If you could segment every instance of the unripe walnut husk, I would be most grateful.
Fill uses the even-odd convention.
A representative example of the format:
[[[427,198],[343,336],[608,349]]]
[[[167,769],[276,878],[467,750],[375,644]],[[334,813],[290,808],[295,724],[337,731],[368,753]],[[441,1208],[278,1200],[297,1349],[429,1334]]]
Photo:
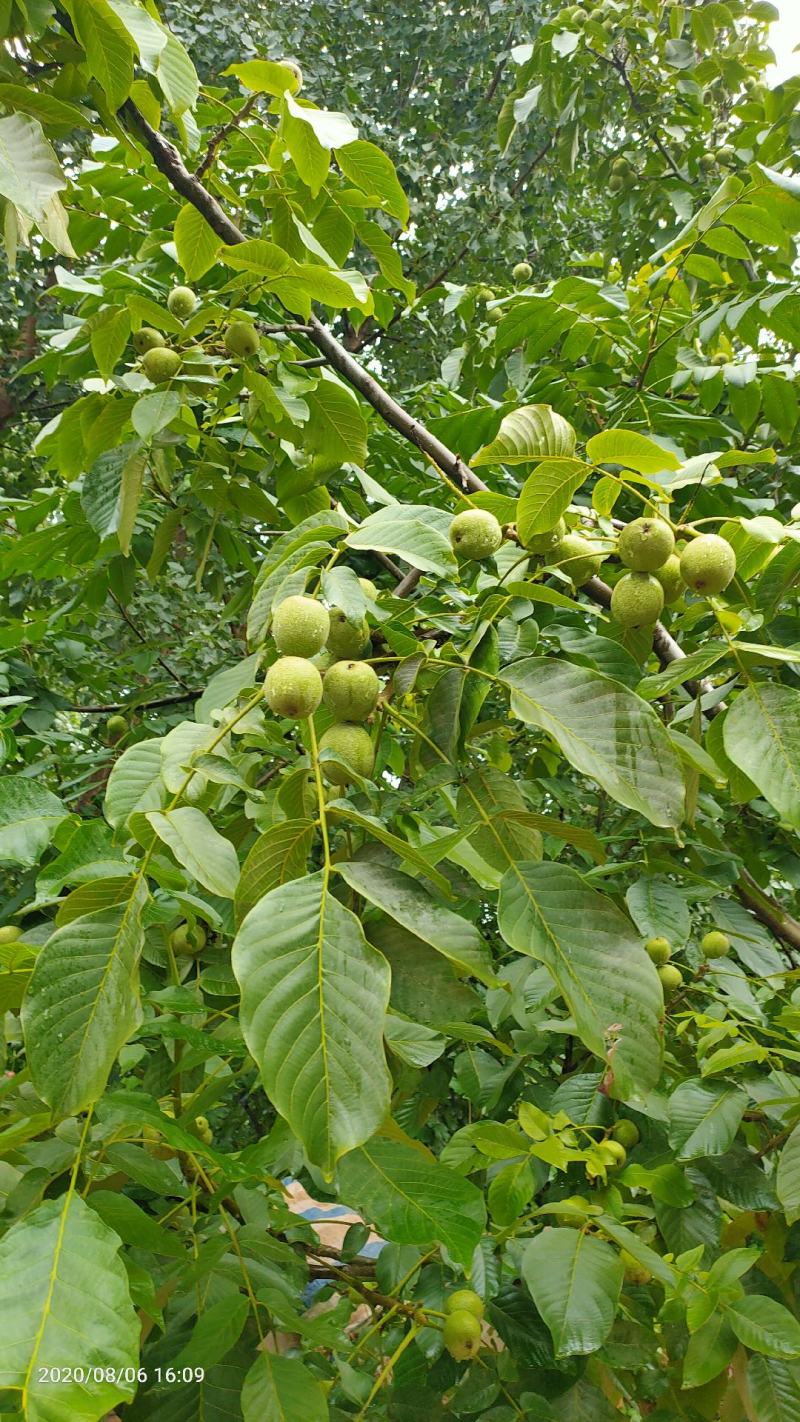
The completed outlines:
[[[327,639],[327,648],[338,660],[343,659],[356,660],[364,658],[370,649],[369,627],[365,618],[360,623],[354,624],[348,620],[344,611],[339,608],[332,608],[330,614],[330,626]]]
[[[373,668],[363,661],[351,660],[337,661],[326,673],[323,682],[323,701],[338,721],[359,722],[365,720],[374,711],[380,689],[380,681]]]
[[[674,551],[674,536],[670,527],[663,519],[644,517],[632,521],[619,534],[618,550],[621,561],[635,572],[653,572],[662,566]]]
[[[654,625],[658,620],[664,604],[664,596],[662,586],[652,574],[641,572],[632,572],[623,575],[614,587],[611,600],[611,614],[621,627],[631,630]]]
[[[236,320],[228,325],[225,331],[224,338],[225,347],[229,354],[241,359],[252,356],[258,351],[260,342],[258,332],[252,323],[244,320]]]
[[[524,545],[527,551],[536,554],[547,554],[553,551],[567,532],[567,527],[564,519],[560,518],[554,528],[543,533],[532,535]]]
[[[370,778],[374,765],[374,749],[369,734],[362,726],[343,722],[332,725],[320,738],[319,747],[320,751],[328,749],[335,753],[345,765],[323,760],[321,767],[323,776],[331,785],[344,786],[352,781],[353,775],[348,773],[347,766],[357,777]]]
[[[326,644],[330,629],[330,615],[322,603],[306,595],[292,595],[278,604],[273,613],[272,624],[272,634],[277,647],[282,654],[297,657],[310,658],[320,652]]]
[[[732,580],[736,570],[736,553],[726,539],[714,534],[705,534],[692,539],[683,550],[680,561],[681,574],[685,583],[694,591],[705,596],[713,595],[724,590]]]
[[[496,517],[487,510],[472,508],[454,516],[449,533],[452,549],[461,560],[483,560],[493,555],[499,548],[503,540],[502,528]]]
[[[143,372],[150,381],[155,384],[165,383],[177,375],[181,368],[181,357],[177,352],[168,347],[161,345],[146,351],[142,358],[141,364]]]
[[[168,293],[167,306],[170,313],[180,320],[185,321],[192,315],[197,305],[197,296],[191,288],[184,286],[178,286]]]
[[[143,327],[132,335],[132,343],[136,352],[141,355],[152,349],[165,346],[166,342],[161,333],[151,327]]]
[[[462,1309],[449,1314],[445,1319],[442,1332],[445,1346],[452,1357],[458,1361],[463,1361],[476,1357],[481,1345],[481,1323],[473,1313]]]
[[[318,670],[309,660],[295,656],[284,656],[277,661],[268,669],[265,679],[265,698],[272,711],[278,716],[295,720],[307,719],[318,709],[322,698],[322,679]]]
[[[653,576],[660,582],[664,595],[664,602],[668,605],[678,601],[686,587],[681,576],[680,557],[673,552],[662,566],[654,571]]]
[[[562,570],[576,587],[581,585],[597,574],[601,566],[602,559],[595,545],[577,533],[569,532],[559,542],[554,550],[550,561]]]

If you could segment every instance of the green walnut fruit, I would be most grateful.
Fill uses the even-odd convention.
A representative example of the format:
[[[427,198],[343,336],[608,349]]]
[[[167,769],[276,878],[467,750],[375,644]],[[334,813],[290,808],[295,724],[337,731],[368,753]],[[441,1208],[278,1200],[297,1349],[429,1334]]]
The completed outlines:
[[[206,942],[206,934],[204,928],[199,923],[192,927],[187,923],[183,923],[174,930],[170,937],[170,944],[174,954],[178,956],[195,956],[201,952]]]
[[[358,722],[365,720],[374,711],[380,689],[380,681],[373,668],[363,661],[343,660],[335,663],[326,673],[323,684],[323,701],[337,721]]]
[[[736,570],[736,555],[732,547],[723,537],[713,534],[705,534],[692,539],[686,546],[681,555],[680,562],[681,575],[685,583],[694,591],[706,596],[713,595],[724,590],[732,580]]]
[[[532,273],[532,267],[530,263],[526,261],[521,261],[514,266],[512,272],[512,276],[515,282],[520,283],[530,280]]]
[[[699,160],[699,165],[702,171],[708,173],[712,171],[716,165],[716,159],[714,155],[710,153],[702,154]]]
[[[297,657],[312,657],[324,649],[330,630],[330,614],[323,604],[313,598],[303,595],[292,595],[279,603],[272,616],[272,634],[277,647],[282,654]]]
[[[607,185],[609,191],[615,194],[619,193],[625,188],[625,180],[622,174],[618,173],[612,173],[608,180]]]
[[[106,726],[106,736],[109,743],[115,744],[125,736],[128,730],[128,722],[124,716],[117,714],[109,717]]]
[[[664,605],[664,594],[660,582],[651,574],[643,572],[630,572],[622,576],[613,589],[611,601],[611,612],[614,619],[625,629],[635,629],[652,626],[657,622]]]
[[[601,1153],[608,1168],[616,1170],[621,1168],[625,1165],[627,1158],[627,1153],[623,1144],[615,1139],[611,1138],[603,1142],[601,1148]]]
[[[651,1272],[626,1250],[621,1250],[619,1256],[624,1268],[624,1275],[626,1283],[637,1285],[645,1285],[651,1281],[652,1277]]]
[[[665,996],[671,996],[683,985],[683,977],[679,968],[671,962],[658,967],[657,971],[663,987]]]
[[[322,697],[322,679],[318,670],[309,660],[296,656],[285,656],[278,659],[268,670],[264,682],[265,698],[272,711],[278,716],[299,721],[313,715],[320,705]]]
[[[303,83],[303,76],[301,68],[297,62],[287,58],[285,58],[279,61],[282,67],[289,70],[292,75],[292,81],[289,86],[289,91],[294,95],[298,93],[302,87]]]
[[[150,350],[160,347],[164,347],[166,343],[161,333],[151,327],[143,327],[133,334],[132,341],[135,350],[138,354],[143,355]]]
[[[483,560],[493,555],[499,548],[503,540],[502,528],[496,517],[489,511],[476,508],[471,508],[455,516],[450,526],[449,535],[452,549],[461,560]]]
[[[447,1315],[443,1328],[443,1338],[444,1344],[451,1356],[459,1362],[475,1358],[481,1346],[481,1321],[472,1313],[463,1309]]]
[[[479,1320],[484,1316],[484,1304],[480,1297],[475,1291],[466,1288],[455,1291],[446,1298],[444,1305],[445,1314],[449,1315],[461,1311],[465,1311],[472,1314]]]
[[[0,927],[0,945],[9,944],[16,941],[22,937],[22,931],[17,925],[7,924]]]
[[[142,369],[146,377],[154,384],[167,382],[177,375],[181,367],[181,358],[179,354],[170,348],[162,345],[150,349],[143,355],[141,363]]]
[[[669,942],[664,936],[657,936],[649,938],[645,945],[646,950],[652,962],[657,965],[663,965],[670,959],[672,950]]]
[[[612,1139],[621,1144],[627,1151],[633,1149],[638,1143],[640,1139],[640,1133],[635,1123],[627,1118],[623,1118],[614,1125],[611,1133]]]
[[[620,533],[618,543],[619,558],[626,566],[637,572],[653,572],[662,566],[674,551],[674,536],[667,522],[657,518],[643,517],[630,522]]]
[[[357,777],[370,778],[374,765],[374,749],[368,732],[361,726],[343,722],[332,725],[320,738],[319,750],[330,750],[343,761],[344,765],[324,760],[321,767],[324,778],[331,784],[337,786],[347,785],[353,777],[348,772],[347,766]]]
[[[253,356],[258,350],[260,342],[258,332],[252,323],[244,320],[237,320],[228,325],[224,334],[224,342],[226,350],[234,357],[242,359]]]
[[[582,23],[586,21],[588,17],[587,11],[582,7],[578,6],[573,9],[572,14],[572,23]]]
[[[674,603],[681,597],[685,586],[681,574],[680,557],[674,552],[660,568],[655,569],[653,575],[660,582],[664,596],[664,603],[668,605]]]
[[[343,609],[333,607],[330,612],[330,626],[326,646],[337,660],[358,660],[366,656],[370,648],[369,626],[365,617],[357,625],[349,621]]]
[[[700,945],[702,953],[707,960],[719,959],[725,957],[729,954],[731,945],[728,936],[719,930],[710,930],[703,938]]]
[[[358,581],[366,597],[373,601],[377,600],[378,596],[378,589],[372,580],[359,576]]]
[[[619,156],[613,160],[611,167],[611,172],[620,175],[626,175],[630,170],[630,165],[627,159],[623,156]]]
[[[580,586],[597,574],[601,566],[602,560],[595,545],[577,533],[567,533],[557,544],[551,562],[557,563],[570,579],[574,586]]]
[[[734,160],[735,156],[735,151],[733,145],[726,144],[721,146],[717,153],[717,158],[718,162],[728,164]]]
[[[180,320],[185,321],[192,315],[197,305],[197,298],[195,293],[191,288],[184,286],[178,286],[169,293],[167,300],[167,306],[170,313]]]
[[[567,530],[565,521],[562,517],[553,529],[541,534],[532,535],[525,545],[528,551],[535,554],[546,554],[552,552],[561,540],[566,536]]]
[[[212,1129],[207,1118],[203,1115],[195,1117],[191,1132],[207,1145],[211,1145],[214,1138]]]

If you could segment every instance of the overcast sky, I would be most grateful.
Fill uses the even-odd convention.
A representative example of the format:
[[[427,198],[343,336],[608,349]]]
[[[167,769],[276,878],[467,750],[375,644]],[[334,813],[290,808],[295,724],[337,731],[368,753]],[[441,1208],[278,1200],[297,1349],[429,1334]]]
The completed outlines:
[[[773,82],[779,81],[800,72],[800,52],[794,53],[795,47],[800,45],[800,0],[773,0],[780,13],[780,20],[775,22],[770,29],[770,44],[776,56],[776,69],[770,72],[769,78]]]

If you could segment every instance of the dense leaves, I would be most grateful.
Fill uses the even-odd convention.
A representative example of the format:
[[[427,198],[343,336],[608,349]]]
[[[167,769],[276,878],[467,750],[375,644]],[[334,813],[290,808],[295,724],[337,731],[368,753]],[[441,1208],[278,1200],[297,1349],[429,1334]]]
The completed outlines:
[[[800,1409],[798,1000],[800,556],[797,80],[768,88],[770,4],[603,0],[596,8],[465,4],[447,15],[373,3],[199,6],[79,0],[57,5],[0,4],[0,197],[8,278],[0,295],[3,522],[0,532],[0,1006],[6,1073],[0,1089],[0,1412],[12,1422],[78,1419],[411,1422],[452,1417],[794,1422]]]

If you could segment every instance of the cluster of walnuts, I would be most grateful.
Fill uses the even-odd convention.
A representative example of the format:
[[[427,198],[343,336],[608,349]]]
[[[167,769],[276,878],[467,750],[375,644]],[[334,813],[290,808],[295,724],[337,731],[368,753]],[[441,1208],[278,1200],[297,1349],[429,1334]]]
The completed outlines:
[[[189,372],[200,373],[198,362],[206,355],[202,347],[190,346],[180,351],[170,346],[161,333],[151,327],[143,326],[133,334],[132,341],[135,350],[140,357],[140,366],[143,373],[153,385],[166,384],[179,374],[187,361]],[[226,326],[223,337],[225,352],[234,359],[245,359],[254,355],[259,347],[259,332],[251,321],[239,319],[231,322]],[[181,322],[187,322],[197,308],[197,295],[188,286],[177,286],[171,290],[167,299],[167,307],[171,315]]]
[[[323,701],[335,721],[322,735],[318,748],[332,751],[337,758],[322,760],[322,774],[331,785],[344,786],[356,778],[370,777],[374,764],[374,747],[365,723],[374,711],[382,685],[373,667],[364,659],[372,651],[366,617],[357,624],[349,620],[342,608],[327,608],[319,599],[306,595],[291,595],[278,604],[272,616],[272,636],[280,657],[268,668],[265,680],[265,698],[271,710],[279,717],[300,721],[312,716]],[[374,599],[375,587],[366,579],[359,580],[366,595]]]
[[[616,553],[627,569],[613,589],[610,608],[615,621],[625,630],[653,627],[666,604],[675,603],[687,588],[707,598],[725,590],[736,572],[736,554],[727,539],[715,534],[695,534],[677,553],[674,532],[668,523],[657,517],[641,517],[624,526],[619,535]],[[532,554],[545,557],[550,565],[561,568],[577,588],[599,572],[605,553],[595,540],[577,530],[570,531],[562,517],[553,529],[530,538],[524,546]],[[459,558],[479,561],[495,555],[505,536],[498,519],[488,510],[472,508],[455,516],[450,527],[451,545]]]

